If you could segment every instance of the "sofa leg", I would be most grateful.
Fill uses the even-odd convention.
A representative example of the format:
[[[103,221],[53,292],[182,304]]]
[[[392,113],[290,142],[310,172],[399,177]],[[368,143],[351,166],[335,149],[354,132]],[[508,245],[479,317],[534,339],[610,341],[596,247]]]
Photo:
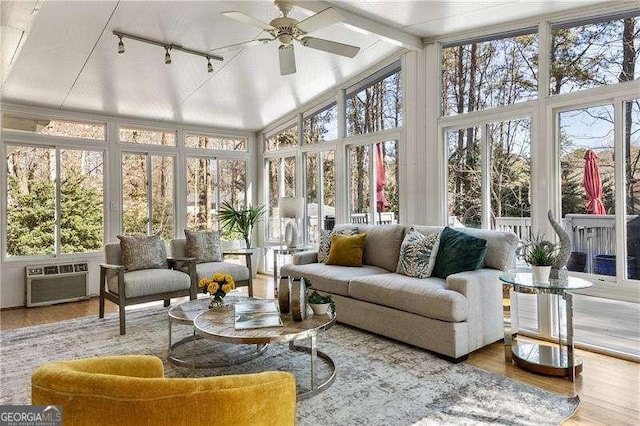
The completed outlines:
[[[468,354],[457,358],[455,358],[448,356],[440,354],[435,354],[440,358],[453,363],[456,364],[466,361],[468,358]]]
[[[126,333],[125,318],[126,320],[125,313],[125,307],[123,303],[122,302],[119,306],[119,319],[120,331],[120,335],[125,335]]]
[[[165,300],[164,301],[164,307],[169,307],[170,305],[170,301],[171,300],[167,299]]]

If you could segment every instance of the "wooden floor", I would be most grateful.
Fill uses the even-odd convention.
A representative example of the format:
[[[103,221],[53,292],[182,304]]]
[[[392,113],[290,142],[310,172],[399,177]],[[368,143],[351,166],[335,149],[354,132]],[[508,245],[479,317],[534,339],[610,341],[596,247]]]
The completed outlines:
[[[584,368],[582,375],[573,383],[565,379],[543,376],[530,373],[512,365],[505,364],[503,346],[500,341],[471,354],[466,362],[484,370],[497,374],[559,394],[567,396],[580,395],[581,403],[576,414],[564,424],[570,425],[585,424],[600,424],[635,425],[640,424],[640,364],[577,349],[576,354],[583,360]],[[97,315],[98,307],[97,297],[86,301],[56,305],[46,307],[10,309],[0,311],[0,331],[33,325],[49,323],[72,318]],[[265,275],[261,275],[254,282],[254,291],[257,297],[273,297],[273,279]],[[117,312],[116,306],[107,301],[106,312]]]

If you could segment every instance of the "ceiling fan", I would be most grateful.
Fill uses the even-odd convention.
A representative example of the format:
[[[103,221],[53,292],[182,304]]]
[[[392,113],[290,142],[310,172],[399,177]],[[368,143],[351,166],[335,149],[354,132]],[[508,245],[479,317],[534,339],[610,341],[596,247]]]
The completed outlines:
[[[355,46],[308,36],[308,34],[342,21],[343,17],[334,9],[330,7],[306,19],[299,21],[288,16],[293,7],[293,2],[289,0],[274,0],[275,5],[281,11],[282,16],[275,18],[268,24],[239,11],[222,12],[224,16],[228,17],[263,30],[270,34],[271,38],[261,38],[212,50],[216,52],[221,52],[258,44],[265,44],[277,40],[281,43],[279,47],[279,53],[280,75],[286,75],[296,73],[296,68],[293,41],[299,42],[303,46],[347,57],[352,58],[359,52],[360,48]]]

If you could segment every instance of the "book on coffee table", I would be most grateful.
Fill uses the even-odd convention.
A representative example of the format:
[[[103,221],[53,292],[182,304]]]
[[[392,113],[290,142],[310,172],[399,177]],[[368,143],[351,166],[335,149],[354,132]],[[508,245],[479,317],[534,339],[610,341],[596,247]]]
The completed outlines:
[[[267,302],[258,302],[238,303],[234,305],[235,329],[239,330],[283,326],[276,300]]]

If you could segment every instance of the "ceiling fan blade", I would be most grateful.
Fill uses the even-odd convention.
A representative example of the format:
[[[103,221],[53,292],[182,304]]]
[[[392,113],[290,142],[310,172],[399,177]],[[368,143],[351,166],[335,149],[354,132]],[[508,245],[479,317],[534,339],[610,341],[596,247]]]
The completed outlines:
[[[214,49],[209,52],[221,53],[239,49],[245,47],[253,46],[260,44],[266,44],[274,39],[258,39],[230,45]]]
[[[279,51],[280,75],[286,75],[295,73],[296,69],[294,49],[293,45],[282,45],[279,47]]]
[[[358,47],[341,43],[312,37],[305,37],[300,40],[302,45],[315,49],[351,58],[355,57],[358,52],[359,52],[360,48]]]
[[[328,8],[300,22],[295,26],[306,34],[307,34],[320,29],[342,21],[344,19],[341,14],[332,8]]]
[[[264,30],[270,31],[274,29],[271,25],[268,24],[250,16],[241,12],[235,11],[230,11],[228,12],[222,12],[222,16],[223,15],[230,18],[244,23]]]

